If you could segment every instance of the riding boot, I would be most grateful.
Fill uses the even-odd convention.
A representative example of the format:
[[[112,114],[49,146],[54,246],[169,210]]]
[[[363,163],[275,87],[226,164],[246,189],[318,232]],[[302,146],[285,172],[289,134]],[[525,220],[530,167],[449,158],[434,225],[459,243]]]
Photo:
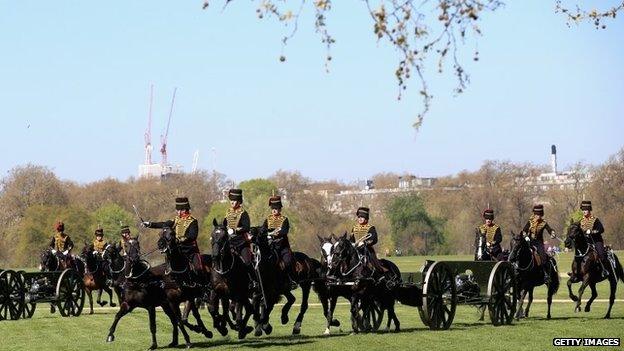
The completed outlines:
[[[601,272],[601,276],[602,278],[606,278],[609,274],[608,270],[606,269],[604,264],[602,260],[603,259],[600,259],[598,260],[601,266],[602,270]]]
[[[551,263],[547,262],[542,266],[544,277],[544,283],[548,285],[549,284],[551,283],[550,273],[549,264]]]

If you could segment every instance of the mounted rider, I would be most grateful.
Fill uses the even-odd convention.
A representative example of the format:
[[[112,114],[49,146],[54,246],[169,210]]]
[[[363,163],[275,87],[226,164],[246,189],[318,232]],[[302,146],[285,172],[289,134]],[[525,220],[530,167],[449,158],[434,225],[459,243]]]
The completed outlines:
[[[161,222],[143,222],[142,225],[147,228],[171,228],[174,233],[181,252],[188,260],[192,273],[201,279],[205,276],[203,270],[200,253],[197,242],[197,238],[199,233],[199,228],[197,219],[192,216],[190,212],[191,208],[187,197],[177,197],[175,200],[175,207],[177,214],[174,219]]]
[[[106,240],[104,240],[104,233],[103,228],[100,227],[95,230],[95,238],[92,243],[93,247],[94,255],[95,253],[99,260],[100,259],[102,258],[102,255],[107,245],[108,244]]]
[[[604,262],[607,258],[604,242],[602,235],[604,232],[604,228],[600,220],[592,215],[592,206],[591,201],[583,200],[580,207],[583,213],[583,217],[580,222],[581,228],[586,236],[589,243],[593,244],[599,259],[602,269],[602,277],[608,276],[608,272],[604,266]]]
[[[502,235],[500,226],[494,222],[494,213],[493,209],[485,209],[482,215],[484,222],[476,228],[475,249],[476,247],[475,260],[483,260],[483,251],[479,256],[479,252],[482,248],[481,243],[483,239],[491,260],[498,260],[502,252],[501,244],[502,240]]]
[[[356,212],[357,222],[351,229],[351,233],[355,239],[355,245],[359,252],[367,257],[374,269],[384,274],[389,270],[383,267],[377,257],[373,246],[378,242],[378,235],[374,226],[369,223],[370,209],[367,207],[359,207]]]
[[[555,232],[543,218],[544,214],[544,208],[542,204],[533,205],[533,214],[523,228],[523,232],[530,241],[530,243],[537,253],[540,259],[539,266],[540,264],[543,270],[545,284],[550,282],[550,258],[544,247],[544,232],[547,232],[553,240],[556,237]]]
[[[270,239],[271,248],[277,253],[279,261],[279,270],[283,273],[290,279],[290,284],[292,288],[296,287],[295,278],[296,274],[294,264],[293,254],[289,244],[288,235],[289,229],[290,227],[288,218],[282,214],[282,202],[280,196],[271,196],[268,203],[272,213],[266,218],[262,226],[263,230],[266,231]]]
[[[51,252],[57,256],[60,262],[64,262],[66,267],[70,267],[73,261],[71,254],[71,250],[73,249],[74,245],[71,239],[64,231],[65,227],[63,222],[59,220],[55,224],[54,229],[55,227],[56,232],[51,239],[49,245]]]
[[[240,189],[230,189],[228,192],[228,198],[230,201],[230,207],[226,212],[223,222],[223,226],[227,228],[231,246],[239,256],[248,270],[249,275],[254,283],[256,280],[256,275],[253,268],[253,254],[251,248],[250,223],[250,218],[247,212],[243,207],[243,191]]]
[[[122,225],[120,229],[121,240],[120,241],[121,254],[122,256],[126,256],[127,255],[129,251],[130,245],[134,245],[138,248],[140,247],[137,239],[131,236],[131,232],[129,226],[125,225]]]

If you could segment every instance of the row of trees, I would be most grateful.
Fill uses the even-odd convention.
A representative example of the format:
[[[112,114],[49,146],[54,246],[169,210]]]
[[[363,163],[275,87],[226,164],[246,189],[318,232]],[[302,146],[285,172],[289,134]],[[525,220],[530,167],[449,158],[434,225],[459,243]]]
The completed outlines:
[[[316,235],[340,234],[348,230],[353,222],[355,209],[360,205],[367,205],[374,211],[371,220],[380,234],[378,253],[394,253],[396,248],[406,254],[447,254],[472,252],[474,228],[481,221],[480,214],[485,207],[492,207],[496,212],[496,221],[503,227],[504,245],[508,245],[511,230],[519,231],[529,216],[534,203],[545,203],[546,218],[562,237],[569,219],[579,215],[578,206],[582,199],[592,199],[597,217],[606,225],[606,241],[619,249],[624,246],[624,148],[602,165],[595,167],[580,164],[573,167],[579,177],[571,187],[542,190],[529,183],[532,178],[545,170],[535,165],[492,161],[485,162],[479,170],[438,179],[434,187],[418,192],[385,194],[364,198],[358,195],[340,197],[340,201],[333,195],[342,190],[353,190],[352,186],[333,181],[316,183],[297,172],[279,171],[267,179],[250,179],[237,185],[244,190],[246,207],[254,225],[260,225],[268,213],[268,196],[279,193],[287,199],[284,211],[291,221],[291,234],[293,247],[316,257],[318,252]],[[174,197],[183,195],[189,197],[194,215],[200,222],[199,244],[204,251],[208,251],[212,219],[222,220],[228,204],[224,193],[232,183],[223,174],[203,172],[180,175],[163,180],[129,180],[124,182],[108,179],[86,184],[59,180],[51,170],[41,166],[27,165],[14,168],[0,183],[0,267],[20,267],[37,265],[40,252],[48,243],[53,234],[53,223],[61,218],[66,224],[66,229],[79,248],[92,240],[95,228],[103,226],[107,240],[118,240],[120,224],[127,224],[134,228],[134,235],[140,235],[143,249],[154,249],[158,232],[138,228],[138,221],[132,207],[136,205],[146,220],[164,220],[174,216]],[[375,176],[377,187],[397,187],[398,174],[384,173]],[[593,175],[590,182],[583,182],[580,176],[588,172]],[[347,213],[338,213],[337,209],[348,209]]]

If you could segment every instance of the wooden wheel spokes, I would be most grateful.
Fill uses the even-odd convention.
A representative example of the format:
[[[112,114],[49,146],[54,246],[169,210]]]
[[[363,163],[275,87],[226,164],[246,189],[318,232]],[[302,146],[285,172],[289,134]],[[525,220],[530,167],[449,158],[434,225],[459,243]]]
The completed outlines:
[[[57,283],[57,306],[61,315],[64,317],[71,316],[77,316],[81,314],[84,303],[84,298],[85,296],[82,281],[77,273],[71,269],[66,269],[61,275]]]
[[[423,314],[420,316],[428,321],[425,324],[431,329],[436,330],[449,328],[455,315],[456,303],[456,289],[454,279],[450,270],[444,263],[437,262],[430,266],[426,274],[423,289]]]
[[[496,326],[512,323],[517,301],[515,276],[513,270],[509,264],[505,262],[500,262],[496,264],[491,273],[488,288],[489,301],[488,302],[488,308],[492,324]]]
[[[0,320],[8,319],[15,320],[19,319],[21,316],[23,311],[24,289],[24,285],[21,278],[21,275],[11,270],[7,270],[0,273]]]

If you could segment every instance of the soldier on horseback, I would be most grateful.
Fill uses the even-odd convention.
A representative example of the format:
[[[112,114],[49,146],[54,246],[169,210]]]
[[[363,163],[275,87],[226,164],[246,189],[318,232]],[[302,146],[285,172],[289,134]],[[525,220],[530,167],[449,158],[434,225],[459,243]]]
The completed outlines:
[[[592,206],[591,201],[583,200],[580,207],[583,213],[583,217],[580,222],[580,225],[588,240],[588,242],[592,243],[600,259],[599,262],[602,268],[602,277],[605,277],[609,274],[604,265],[604,261],[606,260],[606,252],[602,235],[604,232],[604,228],[600,220],[592,215]]]
[[[253,267],[253,254],[251,249],[250,224],[250,218],[246,210],[242,207],[243,199],[243,191],[240,189],[230,189],[228,192],[228,198],[230,201],[230,208],[228,208],[223,221],[223,226],[227,228],[228,233],[232,247],[240,257],[247,269],[251,280],[255,283],[256,277]]]
[[[477,227],[476,231],[477,233],[476,242],[475,246],[477,250],[475,257],[476,260],[486,260],[488,255],[490,260],[498,260],[500,255],[502,254],[502,249],[500,244],[502,240],[502,233],[499,225],[494,223],[494,211],[491,209],[487,209],[483,211],[484,223]],[[479,253],[484,246],[480,244],[482,240],[485,241],[485,245],[488,251],[486,256],[484,256],[484,252]]]
[[[289,226],[289,219],[281,213],[283,207],[280,196],[273,196],[269,198],[269,206],[271,209],[271,213],[264,222],[262,226],[269,236],[271,247],[277,254],[280,262],[280,270],[290,279],[291,287],[294,289],[297,285],[294,278],[296,276],[293,257],[288,238]]]
[[[200,279],[206,280],[203,270],[200,253],[197,242],[198,233],[199,233],[198,221],[191,215],[190,211],[191,207],[187,197],[179,197],[175,199],[175,207],[177,214],[173,220],[169,220],[162,222],[143,222],[142,225],[147,228],[170,228],[174,231],[180,250],[187,258],[190,264],[191,272]]]
[[[544,230],[549,234],[551,238],[555,238],[555,232],[543,218],[544,214],[544,208],[542,204],[533,205],[533,214],[523,228],[523,232],[527,237],[540,258],[540,262],[544,275],[544,280],[547,285],[550,281],[550,270],[549,257],[544,247]]]
[[[56,232],[52,238],[49,245],[51,252],[59,258],[59,262],[63,262],[66,267],[70,267],[73,261],[71,255],[71,250],[73,249],[74,245],[71,239],[64,231],[64,223],[61,221],[56,221],[55,228]]]
[[[101,259],[104,251],[108,243],[103,239],[104,235],[103,228],[97,228],[95,231],[95,238],[92,244],[94,253],[98,256],[98,259]]]
[[[125,225],[122,225],[120,231],[121,238],[120,242],[121,254],[122,256],[126,256],[128,254],[130,246],[135,245],[138,249],[139,245],[139,244],[136,238],[131,237],[131,232],[129,226]]]
[[[360,253],[364,255],[368,258],[374,269],[384,274],[389,271],[384,267],[382,266],[377,257],[373,246],[378,242],[378,236],[375,227],[369,223],[370,208],[364,207],[359,207],[356,212],[357,222],[351,229],[351,233],[354,237],[356,241],[355,244]]]

